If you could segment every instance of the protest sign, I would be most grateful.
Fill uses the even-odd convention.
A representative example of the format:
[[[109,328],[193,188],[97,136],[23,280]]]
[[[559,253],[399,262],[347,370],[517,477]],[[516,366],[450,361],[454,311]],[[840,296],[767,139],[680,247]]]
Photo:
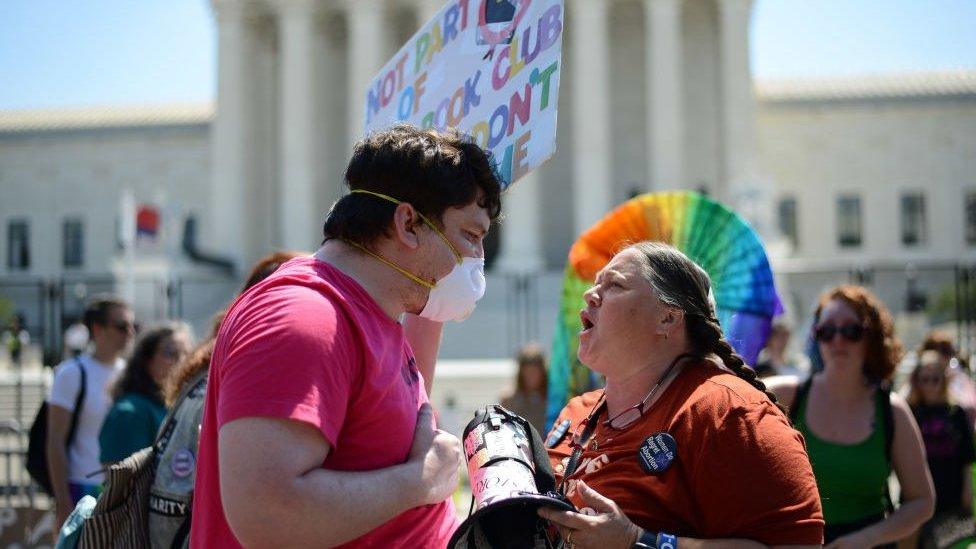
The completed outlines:
[[[452,126],[471,136],[494,156],[505,188],[539,166],[554,153],[564,20],[563,0],[451,0],[401,48],[373,80],[365,93],[364,117],[366,133],[387,128],[399,122],[441,130]]]

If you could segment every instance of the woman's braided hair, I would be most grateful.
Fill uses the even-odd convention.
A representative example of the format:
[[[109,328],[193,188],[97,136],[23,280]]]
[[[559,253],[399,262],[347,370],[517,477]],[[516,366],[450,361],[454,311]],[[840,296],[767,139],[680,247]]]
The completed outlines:
[[[687,337],[693,351],[703,357],[711,355],[717,355],[727,368],[738,377],[748,382],[779,406],[776,397],[757,376],[756,372],[745,364],[744,360],[725,339],[710,296],[711,283],[709,275],[698,265],[674,247],[658,242],[646,241],[628,247],[639,252],[643,264],[642,273],[661,301],[684,312]]]

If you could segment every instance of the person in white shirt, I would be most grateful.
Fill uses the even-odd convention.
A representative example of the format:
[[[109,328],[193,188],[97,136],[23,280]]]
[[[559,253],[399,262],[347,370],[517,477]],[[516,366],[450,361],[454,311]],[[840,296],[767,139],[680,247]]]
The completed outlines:
[[[133,312],[126,302],[115,297],[103,296],[93,299],[87,306],[84,315],[84,322],[90,333],[93,346],[91,351],[65,361],[56,368],[50,395],[47,400],[49,405],[47,439],[47,452],[49,473],[56,501],[57,524],[62,524],[77,502],[86,494],[97,495],[103,480],[102,465],[99,460],[98,434],[111,403],[106,388],[114,376],[124,365],[123,356],[135,335]],[[85,391],[74,435],[69,446],[68,441],[71,421],[83,378],[81,369],[84,369]]]

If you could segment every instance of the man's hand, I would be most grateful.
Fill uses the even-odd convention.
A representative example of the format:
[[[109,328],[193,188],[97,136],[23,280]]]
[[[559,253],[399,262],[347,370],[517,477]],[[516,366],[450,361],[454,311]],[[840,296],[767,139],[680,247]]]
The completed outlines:
[[[417,484],[415,493],[418,505],[441,503],[454,492],[458,483],[458,469],[461,462],[461,444],[457,437],[433,427],[433,410],[429,403],[425,403],[419,409],[412,448],[407,462],[416,473]]]

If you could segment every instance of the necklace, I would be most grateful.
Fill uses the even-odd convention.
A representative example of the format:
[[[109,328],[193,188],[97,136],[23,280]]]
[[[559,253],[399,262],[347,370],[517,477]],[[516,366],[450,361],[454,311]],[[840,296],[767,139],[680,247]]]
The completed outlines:
[[[588,417],[585,423],[581,424],[583,431],[579,436],[575,435],[572,444],[575,448],[566,466],[563,478],[563,482],[576,471],[581,456],[586,446],[590,443],[598,423],[598,419],[606,405],[605,389],[600,399]],[[663,384],[678,363],[687,358],[694,358],[698,356],[690,353],[683,353],[674,359],[657,382],[639,403],[606,421],[604,425],[613,429],[622,430],[610,425],[624,413],[636,410],[638,415],[623,426],[627,426],[643,416],[645,403],[650,399]],[[599,446],[594,439],[592,446],[595,451]],[[613,438],[610,437],[604,441],[604,445]]]
[[[664,373],[643,398],[636,404],[607,419],[603,424],[613,429],[620,430],[628,426],[642,417],[644,412],[645,405],[669,377],[676,366],[685,358],[691,358],[695,355],[688,353],[683,353],[674,359]],[[603,398],[605,399],[605,389],[604,394]]]

